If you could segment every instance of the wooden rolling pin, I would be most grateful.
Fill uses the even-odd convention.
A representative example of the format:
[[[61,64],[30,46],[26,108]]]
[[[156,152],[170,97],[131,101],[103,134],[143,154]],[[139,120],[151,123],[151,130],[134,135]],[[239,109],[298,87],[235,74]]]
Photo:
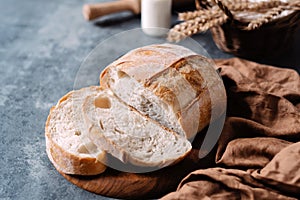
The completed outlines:
[[[140,14],[141,10],[141,0],[118,0],[120,1],[115,1],[103,3],[89,4],[85,4],[83,7],[83,15],[85,19],[89,21],[95,19],[99,17],[113,13],[125,11],[130,11],[134,13],[135,14]],[[172,7],[175,8],[191,7],[191,6],[195,5],[195,0],[173,0],[172,3]]]

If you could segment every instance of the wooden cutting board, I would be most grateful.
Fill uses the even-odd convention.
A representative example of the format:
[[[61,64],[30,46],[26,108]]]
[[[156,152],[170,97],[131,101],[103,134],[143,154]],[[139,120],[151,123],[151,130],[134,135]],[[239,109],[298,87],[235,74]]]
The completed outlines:
[[[200,146],[205,134],[199,133],[193,142],[193,148],[189,155],[182,161],[173,166],[170,166],[153,172],[145,173],[134,173],[122,172],[109,168],[102,174],[94,176],[80,176],[68,175],[60,172],[67,180],[81,188],[94,193],[101,195],[115,198],[134,199],[141,199],[158,198],[170,192],[175,191],[179,183],[186,175],[195,170],[201,168],[205,168],[214,164],[214,157],[209,155],[205,158],[200,160],[198,156]],[[202,137],[198,136],[202,134]]]

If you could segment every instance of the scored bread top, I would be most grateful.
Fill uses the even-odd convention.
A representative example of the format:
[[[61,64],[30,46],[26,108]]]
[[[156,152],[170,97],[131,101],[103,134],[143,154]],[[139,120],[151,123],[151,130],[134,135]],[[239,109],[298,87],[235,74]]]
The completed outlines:
[[[177,61],[181,58],[186,57],[190,55],[196,55],[196,53],[184,47],[178,45],[166,44],[158,44],[156,45],[150,45],[135,49],[129,52],[123,56],[112,63],[111,66],[116,66],[121,71],[123,71],[130,76],[135,78],[138,82],[145,82],[152,77],[161,72],[167,68],[173,63]],[[100,79],[101,82],[101,76]]]
[[[47,151],[48,156],[51,161],[58,170],[64,173],[70,174],[91,175],[102,173],[107,168],[100,161],[105,159],[105,152],[95,146],[88,138],[82,137],[82,128],[84,127],[82,117],[82,103],[86,96],[93,94],[98,93],[100,87],[92,86],[94,87],[85,88],[75,91],[70,92],[60,99],[56,106],[51,109],[46,124],[45,131]]]
[[[108,66],[100,75],[100,82],[102,87],[109,88],[120,98],[129,105],[135,108],[145,115],[150,117],[167,127],[188,138],[192,138],[212,120],[216,119],[223,112],[225,107],[224,103],[220,104],[226,96],[222,81],[213,67],[213,63],[209,59],[199,55],[192,51],[179,45],[167,44],[160,44],[158,45],[151,45],[132,50]]]

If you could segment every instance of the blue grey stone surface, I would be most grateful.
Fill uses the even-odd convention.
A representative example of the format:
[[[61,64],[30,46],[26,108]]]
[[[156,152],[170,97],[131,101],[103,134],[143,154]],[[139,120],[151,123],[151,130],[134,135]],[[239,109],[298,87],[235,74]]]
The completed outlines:
[[[109,199],[83,190],[65,180],[54,168],[48,159],[45,150],[44,125],[51,106],[55,105],[59,98],[69,91],[73,89],[75,77],[83,60],[98,43],[117,33],[140,27],[140,18],[129,13],[114,14],[89,23],[84,20],[81,13],[82,4],[96,1],[69,0],[63,1],[55,0],[51,1],[41,0],[0,0],[0,117],[0,199]],[[277,65],[282,67],[293,68],[299,71],[300,63],[300,39],[298,34],[293,50],[278,58],[258,61],[265,63]],[[209,33],[205,33],[192,37],[204,47],[213,58],[227,58],[232,56],[222,52],[215,46]],[[177,18],[174,14],[173,18],[174,24]],[[113,44],[117,49],[118,43]]]

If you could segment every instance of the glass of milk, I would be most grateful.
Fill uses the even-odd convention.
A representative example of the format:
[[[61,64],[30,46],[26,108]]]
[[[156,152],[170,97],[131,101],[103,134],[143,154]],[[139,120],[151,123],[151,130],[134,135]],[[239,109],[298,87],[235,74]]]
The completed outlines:
[[[143,32],[148,35],[157,37],[164,36],[166,35],[170,27],[171,23],[171,12],[172,0],[141,0],[141,24]]]

